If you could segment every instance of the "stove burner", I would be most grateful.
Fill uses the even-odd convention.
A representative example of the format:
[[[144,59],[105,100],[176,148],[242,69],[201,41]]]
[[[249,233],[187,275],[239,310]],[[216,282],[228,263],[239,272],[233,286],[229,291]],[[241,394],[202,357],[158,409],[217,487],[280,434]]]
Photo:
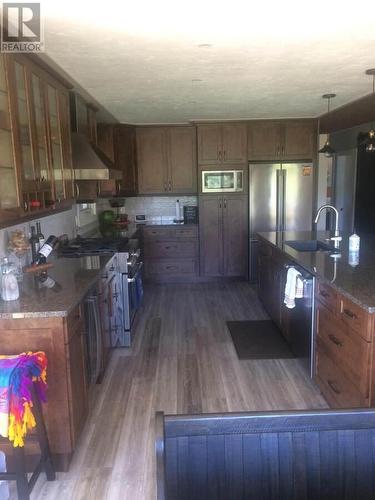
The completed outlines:
[[[109,240],[104,238],[84,238],[78,237],[71,241],[68,245],[61,247],[60,252],[61,255],[67,257],[76,257],[92,255],[98,255],[113,254],[117,252],[126,251],[128,241],[128,238],[114,239]]]

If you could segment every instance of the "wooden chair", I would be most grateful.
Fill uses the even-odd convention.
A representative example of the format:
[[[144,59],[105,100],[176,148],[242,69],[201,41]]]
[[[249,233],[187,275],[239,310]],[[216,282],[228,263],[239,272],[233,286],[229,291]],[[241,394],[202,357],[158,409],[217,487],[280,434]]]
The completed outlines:
[[[0,480],[15,481],[19,500],[29,500],[31,492],[41,472],[44,470],[48,481],[53,481],[56,477],[50,451],[48,438],[42,412],[41,405],[34,388],[32,388],[33,413],[36,421],[36,432],[35,436],[39,444],[41,455],[37,465],[29,480],[27,474],[25,458],[24,447],[19,447],[13,448],[14,460],[14,472],[0,472]],[[8,443],[10,442],[4,438],[1,438],[1,441]]]
[[[305,499],[320,500],[324,499],[375,500],[375,411],[364,409],[352,410],[341,410],[269,412],[187,415],[172,415],[156,414],[157,500],[271,500]]]

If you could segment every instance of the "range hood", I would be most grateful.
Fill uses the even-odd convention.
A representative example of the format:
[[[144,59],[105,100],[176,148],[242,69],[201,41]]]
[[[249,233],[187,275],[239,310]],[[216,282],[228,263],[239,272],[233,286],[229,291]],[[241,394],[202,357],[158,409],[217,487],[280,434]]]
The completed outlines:
[[[71,136],[72,146],[72,153],[74,173],[76,180],[108,180],[112,179],[116,180],[122,178],[122,172],[113,168],[112,162],[102,153],[100,149],[90,144],[86,136],[78,132],[72,132]]]
[[[122,179],[122,172],[115,169],[111,160],[96,146],[89,141],[88,136],[88,130],[89,126],[88,119],[88,111],[87,104],[80,95],[75,92],[71,91],[70,96],[71,135],[73,164],[75,180],[95,181],[100,180],[113,180]]]

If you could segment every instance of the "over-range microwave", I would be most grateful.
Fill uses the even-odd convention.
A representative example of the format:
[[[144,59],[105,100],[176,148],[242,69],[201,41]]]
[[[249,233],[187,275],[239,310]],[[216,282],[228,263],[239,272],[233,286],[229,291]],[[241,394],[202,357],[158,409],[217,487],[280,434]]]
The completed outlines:
[[[233,192],[243,192],[243,170],[219,170],[215,171],[211,170],[209,171],[202,171],[202,192],[205,193]]]

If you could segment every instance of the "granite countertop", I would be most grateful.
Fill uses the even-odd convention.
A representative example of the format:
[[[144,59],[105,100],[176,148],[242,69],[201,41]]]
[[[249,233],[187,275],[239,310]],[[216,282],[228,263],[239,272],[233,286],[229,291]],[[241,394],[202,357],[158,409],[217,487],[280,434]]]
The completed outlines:
[[[258,233],[260,237],[281,250],[297,264],[323,281],[329,284],[345,296],[371,313],[375,313],[375,235],[361,235],[358,265],[354,267],[349,264],[349,234],[341,233],[342,239],[339,244],[341,257],[337,259],[332,258],[329,252],[299,252],[284,243],[289,240],[318,240],[333,245],[333,241],[325,241],[333,234],[327,231],[291,232],[266,232]]]
[[[53,265],[48,271],[48,275],[56,281],[60,287],[57,289],[50,289],[45,287],[41,287],[35,276],[35,273],[28,273],[24,274],[22,283],[20,283],[20,296],[18,300],[6,302],[0,299],[0,319],[10,319],[44,317],[63,317],[68,315],[69,313],[84,297],[97,280],[99,275],[100,271],[112,257],[111,256],[102,256],[74,258],[59,258],[52,261]]]

